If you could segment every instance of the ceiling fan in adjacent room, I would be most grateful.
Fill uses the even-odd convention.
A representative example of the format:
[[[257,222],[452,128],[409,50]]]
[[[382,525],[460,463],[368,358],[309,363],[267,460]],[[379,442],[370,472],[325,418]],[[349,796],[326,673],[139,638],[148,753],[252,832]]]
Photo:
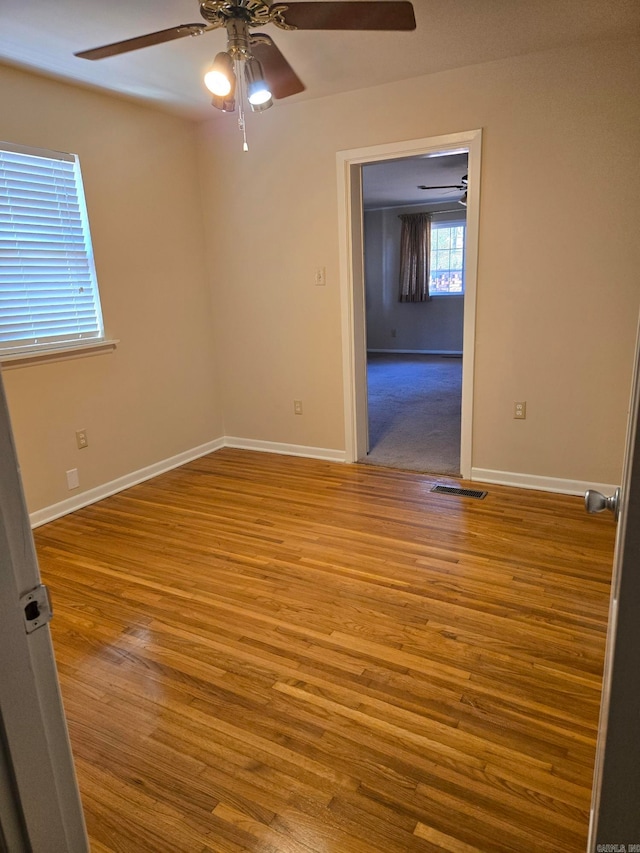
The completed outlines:
[[[201,0],[200,13],[206,23],[189,23],[79,52],[75,56],[90,60],[98,60],[189,36],[198,36],[215,29],[225,28],[227,33],[227,51],[218,53],[205,78],[205,84],[213,96],[212,105],[223,112],[234,112],[238,103],[240,127],[244,134],[244,97],[253,111],[260,112],[271,106],[274,98],[281,99],[301,92],[306,88],[269,35],[253,34],[251,30],[271,23],[283,30],[354,30],[409,31],[417,28],[412,3],[407,0],[318,0],[269,4],[261,0]]]
[[[462,197],[458,200],[458,203],[466,207],[467,203],[468,176],[464,175],[461,179],[459,184],[448,185],[430,186],[419,185],[417,189],[426,190],[456,190],[463,193]]]

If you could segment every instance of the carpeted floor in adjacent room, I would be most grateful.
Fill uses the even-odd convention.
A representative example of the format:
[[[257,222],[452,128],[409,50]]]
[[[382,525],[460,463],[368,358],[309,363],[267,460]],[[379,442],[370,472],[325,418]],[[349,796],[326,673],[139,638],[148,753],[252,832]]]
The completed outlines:
[[[359,462],[428,473],[460,476],[460,428],[462,359],[429,355],[407,354],[370,353],[368,359],[368,386],[370,453]]]

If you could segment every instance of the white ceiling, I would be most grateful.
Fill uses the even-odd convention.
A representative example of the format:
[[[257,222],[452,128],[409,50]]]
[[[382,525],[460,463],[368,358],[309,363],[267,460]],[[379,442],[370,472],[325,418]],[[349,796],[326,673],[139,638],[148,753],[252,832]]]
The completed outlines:
[[[461,178],[467,174],[468,153],[459,153],[446,156],[423,155],[363,165],[363,201],[365,209],[369,209],[402,205],[427,204],[445,205],[445,209],[452,204],[457,205],[463,193],[457,189],[419,190],[419,185],[439,186],[461,184]]]
[[[636,0],[413,0],[418,25],[415,32],[361,32],[283,31],[270,24],[263,30],[271,36],[308,88],[294,99],[314,98],[395,81],[448,69],[576,43],[630,35],[640,31],[640,3]],[[215,54],[227,46],[224,29],[94,62],[76,58],[74,52],[185,23],[202,22],[196,0],[0,0],[0,61],[145,100],[200,120],[218,116],[200,79]]]

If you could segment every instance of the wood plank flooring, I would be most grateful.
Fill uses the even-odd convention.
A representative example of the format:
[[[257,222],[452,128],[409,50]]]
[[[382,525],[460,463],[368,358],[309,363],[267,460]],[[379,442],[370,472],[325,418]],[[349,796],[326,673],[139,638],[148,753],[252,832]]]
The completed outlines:
[[[585,850],[615,527],[611,518],[586,516],[579,498],[491,486],[484,501],[432,493],[433,478],[394,470],[224,449],[38,529],[35,535],[42,573],[54,601],[53,638],[93,853],[365,853],[555,851]]]

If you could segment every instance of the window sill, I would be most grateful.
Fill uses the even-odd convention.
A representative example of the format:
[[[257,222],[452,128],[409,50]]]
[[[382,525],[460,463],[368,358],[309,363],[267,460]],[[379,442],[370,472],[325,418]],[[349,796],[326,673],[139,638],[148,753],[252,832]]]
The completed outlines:
[[[92,341],[77,345],[25,352],[17,352],[0,356],[0,366],[5,370],[45,363],[49,363],[87,357],[106,353],[114,351],[119,340],[114,339],[110,340]]]

